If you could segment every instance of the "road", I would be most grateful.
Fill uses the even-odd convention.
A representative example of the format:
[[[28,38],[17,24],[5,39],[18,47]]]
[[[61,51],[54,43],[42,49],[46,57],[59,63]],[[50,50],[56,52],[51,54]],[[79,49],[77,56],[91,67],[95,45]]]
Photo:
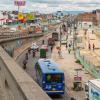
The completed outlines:
[[[65,95],[63,96],[56,96],[50,97],[54,100],[70,100],[68,99],[67,98],[69,94],[71,98],[72,97],[75,97],[76,99],[77,100],[84,100],[85,96],[85,94],[84,90],[82,91],[77,92],[72,90],[73,84],[74,75],[76,75],[76,73],[75,69],[81,69],[81,71],[79,73],[80,76],[82,76],[82,86],[84,89],[84,83],[91,79],[93,79],[93,77],[91,75],[87,74],[87,73],[83,68],[82,66],[75,62],[76,60],[74,56],[74,52],[72,51],[71,50],[71,54],[69,54],[67,48],[66,50],[65,45],[63,45],[61,46],[62,52],[62,58],[59,58],[57,51],[56,46],[59,45],[59,42],[57,42],[55,48],[54,46],[52,54],[49,46],[49,53],[48,51],[47,57],[52,59],[60,65],[59,68],[63,70],[65,74],[65,84],[66,88]],[[26,72],[34,79],[35,78],[34,75],[35,77],[34,72],[34,66],[35,62],[39,59],[39,53],[37,53],[35,58],[32,58],[32,55],[29,55],[28,64],[27,63],[27,68]],[[25,57],[25,53],[28,51],[24,51],[26,52],[23,52],[23,54],[21,54],[17,60],[17,61],[21,67],[22,65],[23,60]],[[41,42],[38,42],[39,47],[41,44]],[[46,39],[45,40],[46,42]]]
[[[29,56],[26,72],[34,79],[32,80],[36,80],[35,79],[34,75],[35,77],[34,72],[34,65],[36,62],[40,57],[39,51],[38,53],[37,51],[36,56],[34,59],[32,56],[32,52]],[[24,51],[22,55],[18,57],[20,58],[17,59],[17,63],[22,67],[23,66],[23,62],[22,64],[24,57],[25,59],[25,55],[27,51],[28,50]],[[67,99],[67,94],[65,91],[65,95],[61,96],[52,96],[51,98],[54,100],[67,100],[66,97]],[[47,54],[47,58],[51,58],[51,51],[50,46]],[[37,43],[37,46],[38,44],[40,48],[42,43],[42,42],[43,41]],[[45,44],[47,44],[47,40],[45,40]]]

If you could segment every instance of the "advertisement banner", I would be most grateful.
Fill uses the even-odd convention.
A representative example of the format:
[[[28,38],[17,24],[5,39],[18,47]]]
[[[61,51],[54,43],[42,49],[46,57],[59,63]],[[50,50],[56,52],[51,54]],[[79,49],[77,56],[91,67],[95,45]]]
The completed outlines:
[[[14,3],[15,6],[25,6],[26,2],[25,0],[15,0]]]
[[[24,14],[23,13],[19,13],[18,16],[18,20],[23,20],[24,16]]]
[[[34,19],[34,15],[32,13],[28,13],[30,14],[27,14],[27,19],[29,20],[33,20]]]

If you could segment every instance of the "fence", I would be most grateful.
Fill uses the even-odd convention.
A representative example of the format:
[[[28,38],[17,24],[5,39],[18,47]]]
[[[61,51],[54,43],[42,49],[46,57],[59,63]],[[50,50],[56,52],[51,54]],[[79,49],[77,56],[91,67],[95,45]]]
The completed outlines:
[[[84,56],[80,54],[80,50],[78,48],[75,53],[76,59],[80,61],[80,63],[84,66],[85,70],[86,70],[96,78],[100,78],[100,71],[99,71],[95,69],[99,66],[95,66],[94,64],[91,64],[93,63],[88,60],[90,59],[88,59]]]

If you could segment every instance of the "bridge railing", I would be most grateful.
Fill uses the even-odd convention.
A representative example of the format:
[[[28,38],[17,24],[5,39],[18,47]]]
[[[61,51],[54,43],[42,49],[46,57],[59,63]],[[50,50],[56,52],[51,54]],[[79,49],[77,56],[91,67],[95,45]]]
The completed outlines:
[[[45,93],[37,84],[38,83],[35,83],[31,77],[29,77],[27,73],[12,59],[2,48],[1,46],[0,49],[0,77],[2,81],[3,87],[2,87],[4,91],[5,89],[6,95],[7,96],[10,98],[7,100],[51,100]]]

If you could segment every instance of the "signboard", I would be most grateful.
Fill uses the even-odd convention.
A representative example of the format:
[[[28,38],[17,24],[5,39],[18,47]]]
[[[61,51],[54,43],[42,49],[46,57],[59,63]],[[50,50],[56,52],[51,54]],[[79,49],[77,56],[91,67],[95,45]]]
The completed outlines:
[[[26,2],[25,0],[15,0],[14,3],[15,6],[25,6]]]
[[[19,13],[18,16],[18,20],[23,20],[24,16],[24,14],[23,13]]]
[[[27,19],[29,20],[33,20],[34,19],[34,15],[32,13],[28,13],[30,14],[27,14]]]

